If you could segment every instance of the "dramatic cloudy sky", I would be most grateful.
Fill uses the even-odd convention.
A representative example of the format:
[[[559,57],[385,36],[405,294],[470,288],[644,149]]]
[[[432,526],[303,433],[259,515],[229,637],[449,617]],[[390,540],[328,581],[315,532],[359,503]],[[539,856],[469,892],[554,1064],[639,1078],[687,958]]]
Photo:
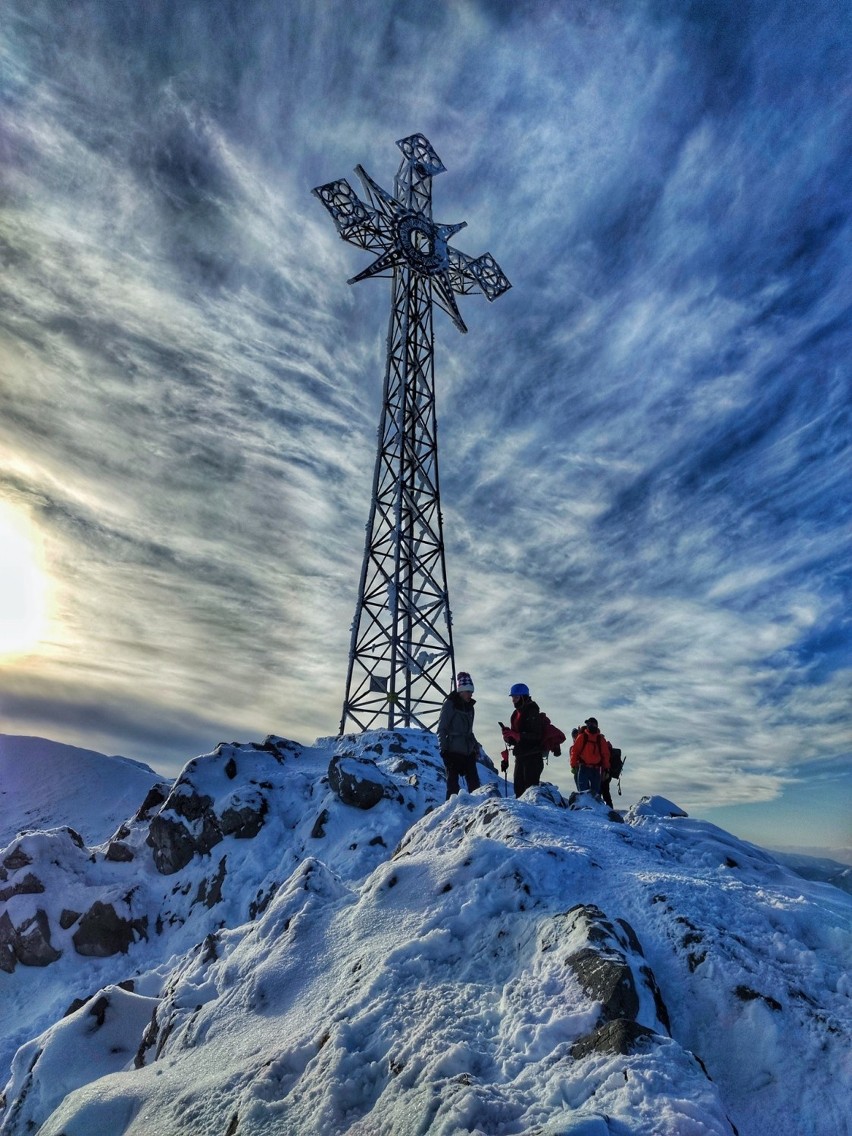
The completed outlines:
[[[470,255],[491,251],[514,285],[499,301],[462,297],[467,337],[436,314],[442,493],[458,664],[475,674],[481,738],[493,752],[510,682],[523,680],[563,728],[593,713],[628,754],[629,797],[655,790],[761,842],[839,846],[848,841],[850,710],[850,304],[852,300],[852,10],[834,0],[573,0],[546,2],[374,0],[7,0],[0,28],[0,531],[3,558],[0,726],[145,760],[166,773],[220,740],[283,733],[304,741],[336,732],[372,476],[389,299],[388,281],[345,284],[370,258],[340,241],[311,188],[364,167],[387,187],[400,164],[395,140],[422,131],[448,168],[433,184],[435,219],[469,224],[453,241]]]

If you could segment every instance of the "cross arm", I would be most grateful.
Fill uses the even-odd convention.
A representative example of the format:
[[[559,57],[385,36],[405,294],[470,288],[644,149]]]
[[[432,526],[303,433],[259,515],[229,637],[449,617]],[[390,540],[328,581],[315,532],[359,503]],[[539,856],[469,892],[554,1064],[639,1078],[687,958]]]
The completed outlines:
[[[368,250],[377,251],[383,250],[387,244],[387,224],[382,214],[362,201],[344,178],[315,188],[311,191],[319,199],[329,212],[342,239]]]
[[[452,247],[448,247],[449,261],[449,275],[454,291],[465,294],[481,291],[490,302],[494,300],[511,288],[511,284],[491,254],[486,252],[476,259]]]

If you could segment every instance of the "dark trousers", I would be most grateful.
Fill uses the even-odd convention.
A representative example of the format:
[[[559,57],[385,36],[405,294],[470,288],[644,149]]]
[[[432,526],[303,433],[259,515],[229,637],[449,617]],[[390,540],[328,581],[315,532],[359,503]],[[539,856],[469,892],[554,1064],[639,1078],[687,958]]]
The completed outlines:
[[[610,808],[614,807],[610,789],[611,781],[609,774],[605,773],[602,775],[601,788],[601,796],[603,800]]]
[[[601,767],[583,764],[579,765],[577,776],[577,785],[578,791],[582,792],[587,791],[592,793],[596,798],[600,798],[601,792]]]
[[[513,774],[513,780],[515,796],[520,797],[527,788],[533,785],[538,785],[544,768],[544,762],[542,754],[534,754],[521,757],[516,755]]]
[[[477,769],[476,754],[467,755],[455,753],[441,755],[446,769],[447,789],[446,800],[460,791],[459,777],[464,777],[469,793],[481,785]]]

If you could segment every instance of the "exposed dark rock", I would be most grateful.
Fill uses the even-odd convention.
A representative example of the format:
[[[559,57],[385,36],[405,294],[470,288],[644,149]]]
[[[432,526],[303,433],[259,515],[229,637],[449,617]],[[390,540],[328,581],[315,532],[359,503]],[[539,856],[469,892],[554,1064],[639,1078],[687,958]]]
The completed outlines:
[[[158,808],[163,804],[167,797],[166,786],[158,782],[150,788],[140,808],[136,814],[134,820],[141,821],[149,819],[154,810]]]
[[[7,887],[0,890],[0,902],[3,902],[16,895],[31,894],[39,894],[45,891],[43,883],[32,873],[28,872],[23,879]]]
[[[131,921],[118,915],[112,904],[96,901],[89,910],[81,918],[79,927],[72,937],[72,941],[78,954],[90,957],[107,957],[120,953],[126,953],[134,939],[134,931],[141,929],[140,921]]]
[[[329,784],[332,790],[343,803],[365,810],[372,808],[386,796],[401,800],[396,788],[371,760],[338,754],[331,759],[328,771]]]
[[[224,768],[224,772],[229,779],[232,780],[236,777],[237,771],[237,764],[232,754]]]
[[[131,848],[126,844],[119,840],[112,840],[108,846],[105,858],[109,861],[114,862],[128,862],[134,860],[134,854]]]
[[[641,1040],[656,1037],[653,1031],[631,1019],[618,1018],[601,1024],[591,1033],[578,1040],[571,1049],[571,1054],[574,1059],[578,1060],[595,1053],[607,1055],[618,1054],[627,1055],[633,1052]]]
[[[211,933],[206,936],[203,945],[203,952],[201,961],[206,964],[216,960],[219,956],[218,943],[219,941],[215,933]]]
[[[311,831],[311,837],[315,839],[320,839],[325,837],[325,826],[328,822],[329,816],[328,810],[324,808],[318,815]]]
[[[59,923],[61,928],[65,930],[71,927],[80,917],[81,913],[70,909],[64,908],[60,914]]]
[[[0,971],[7,973],[12,973],[17,963],[14,947],[15,937],[15,930],[8,913],[4,911],[0,916]]]
[[[4,858],[3,865],[9,872],[13,872],[30,865],[33,861],[24,850],[18,845],[11,853]]]
[[[619,1018],[634,1019],[639,1009],[639,1001],[631,968],[624,957],[610,952],[603,952],[600,948],[589,946],[577,951],[566,960],[576,975],[581,985],[588,995],[602,1004],[602,1017],[609,1022]]]
[[[199,794],[194,791],[185,792],[178,790],[169,795],[166,808],[192,822],[212,815],[212,798],[205,794]]]
[[[101,994],[93,1003],[88,1010],[88,1014],[95,1017],[98,1027],[102,1027],[105,1021],[106,1016],[106,1012],[110,1004],[110,1000],[105,994]]]
[[[738,985],[734,991],[735,995],[742,1001],[762,1000],[771,1009],[776,1012],[780,1012],[783,1008],[782,1004],[771,996],[760,993],[744,985]]]
[[[209,880],[204,879],[200,883],[196,897],[193,903],[203,902],[209,909],[222,900],[222,886],[226,873],[226,857],[223,856],[219,863],[216,875]]]
[[[646,985],[651,991],[654,1001],[656,1014],[658,1019],[664,1026],[671,1037],[671,1024],[667,1008],[660,989],[653,972],[649,966],[643,965],[641,968],[641,973]]]
[[[645,956],[640,942],[636,933],[628,921],[622,918],[617,918],[616,922],[624,932],[631,948],[638,956]]]
[[[556,786],[546,782],[541,782],[536,790],[536,798],[539,800],[544,799],[561,808],[566,808],[567,804]]]
[[[161,813],[152,818],[146,843],[152,847],[155,866],[160,873],[166,875],[173,874],[187,865],[192,859],[196,851],[196,842],[192,834],[181,822],[164,816]]]
[[[406,758],[401,758],[393,765],[393,773],[406,774],[416,773],[418,770],[418,766],[416,762]]]
[[[222,840],[222,832],[212,807],[212,798],[198,794],[172,793],[164,807],[151,821],[146,842],[152,847],[155,866],[160,873],[167,875],[175,873],[188,864],[196,853],[206,854]],[[192,829],[169,814],[173,812],[178,818],[182,817],[191,822]]]
[[[258,808],[246,803],[240,807],[230,806],[223,811],[220,821],[220,826],[223,836],[232,835],[239,839],[249,839],[255,837],[263,825],[265,817],[268,811],[268,800],[261,796]]]
[[[80,998],[78,997],[74,998],[65,1011],[62,1017],[67,1017],[74,1013],[85,1005],[90,1000],[91,996],[86,998]]]
[[[249,919],[254,919],[265,911],[276,892],[280,884],[274,883],[265,891],[260,890],[253,901],[249,904]]]
[[[567,933],[575,937],[579,933],[587,942],[566,958],[566,965],[570,966],[587,995],[601,1004],[601,1018],[603,1022],[621,1019],[635,1020],[641,1007],[636,982],[645,986],[653,997],[658,1021],[666,1030],[670,1031],[669,1015],[652,970],[643,960],[644,954],[637,935],[629,923],[622,919],[613,924],[596,905],[578,904],[571,908],[563,918],[568,921]],[[542,940],[542,950],[555,948],[565,937],[566,929],[557,923]],[[638,975],[633,972],[638,965]]]
[[[134,1067],[138,1069],[143,1067],[145,1063],[145,1058],[148,1050],[154,1046],[157,1042],[159,1031],[157,1020],[157,1011],[158,1007],[155,1007],[150,1021],[143,1032],[142,1038],[138,1049],[134,1059]]]
[[[42,967],[48,965],[61,957],[61,953],[50,944],[50,927],[47,913],[39,907],[35,914],[14,930],[13,950],[21,965]]]

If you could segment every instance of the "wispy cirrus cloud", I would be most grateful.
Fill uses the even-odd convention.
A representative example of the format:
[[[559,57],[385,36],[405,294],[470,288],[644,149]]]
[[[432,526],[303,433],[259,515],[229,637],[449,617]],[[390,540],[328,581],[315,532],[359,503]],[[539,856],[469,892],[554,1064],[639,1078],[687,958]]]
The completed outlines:
[[[473,254],[491,250],[514,284],[496,304],[464,297],[467,337],[436,316],[441,475],[457,656],[476,676],[484,742],[506,709],[504,688],[521,676],[565,727],[591,713],[634,755],[633,786],[712,804],[777,797],[805,762],[849,752],[852,732],[842,688],[848,670],[850,170],[843,90],[852,72],[848,20],[833,7],[586,5],[526,9],[473,1],[347,6],[345,36],[340,5],[231,6],[224,2],[119,6],[92,0],[58,16],[48,4],[16,8],[0,33],[4,82],[0,435],[3,496],[35,516],[45,535],[57,597],[53,640],[8,673],[4,728],[43,719],[88,744],[78,705],[109,704],[116,749],[163,760],[162,731],[146,732],[145,717],[214,732],[329,734],[337,725],[372,474],[389,297],[386,281],[345,287],[367,256],[340,242],[309,190],[362,164],[385,186],[396,170],[394,139],[422,130],[449,168],[433,185],[436,218],[469,223],[454,243]],[[173,760],[180,760],[186,734],[175,727]]]

